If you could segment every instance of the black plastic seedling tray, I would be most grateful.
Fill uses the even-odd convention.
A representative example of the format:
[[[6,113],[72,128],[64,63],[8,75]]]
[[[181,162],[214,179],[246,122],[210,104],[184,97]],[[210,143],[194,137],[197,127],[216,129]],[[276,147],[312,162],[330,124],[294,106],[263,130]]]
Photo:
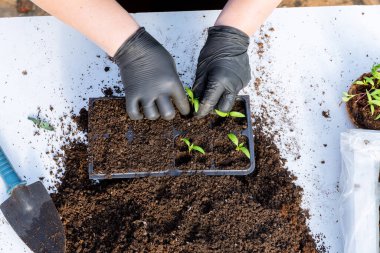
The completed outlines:
[[[191,170],[169,169],[161,171],[142,172],[134,171],[127,172],[123,173],[101,174],[97,174],[94,169],[93,157],[90,154],[89,159],[89,166],[88,170],[90,179],[97,180],[112,179],[135,178],[153,176],[177,176],[185,174],[189,175],[194,174],[202,174],[210,176],[221,176],[225,175],[238,176],[242,176],[247,175],[253,172],[255,168],[254,138],[252,127],[252,123],[250,109],[250,101],[248,95],[237,96],[237,101],[243,101],[245,106],[245,111],[247,123],[247,128],[243,130],[239,133],[247,138],[248,142],[247,144],[251,155],[250,158],[250,163],[249,167],[244,169],[239,170],[233,169],[235,170],[217,169],[214,165],[210,168],[206,170]],[[119,99],[123,99],[125,98],[113,97],[103,97],[101,98],[90,98],[89,103],[89,112],[91,112],[91,107],[93,107],[94,103],[99,100]],[[128,140],[133,138],[133,131],[129,131],[124,135]],[[174,139],[180,135],[181,131],[174,129],[172,135]],[[91,138],[89,141],[89,147],[91,147]]]

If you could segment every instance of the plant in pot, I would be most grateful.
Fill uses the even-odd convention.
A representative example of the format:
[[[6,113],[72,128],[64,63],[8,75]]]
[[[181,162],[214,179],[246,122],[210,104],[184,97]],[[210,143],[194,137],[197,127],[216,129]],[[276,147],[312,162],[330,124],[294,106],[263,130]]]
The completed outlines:
[[[353,123],[357,126],[361,128],[369,129],[380,130],[380,74],[379,70],[380,68],[380,64],[373,66],[370,73],[366,73],[362,75],[354,81],[347,92],[343,92],[342,100],[346,103],[346,108],[350,118]]]

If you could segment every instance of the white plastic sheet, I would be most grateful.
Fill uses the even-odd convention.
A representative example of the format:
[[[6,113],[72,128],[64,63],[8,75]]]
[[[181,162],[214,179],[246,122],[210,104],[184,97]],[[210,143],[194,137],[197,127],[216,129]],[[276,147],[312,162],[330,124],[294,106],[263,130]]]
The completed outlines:
[[[350,130],[341,134],[341,144],[342,166],[340,186],[342,192],[340,209],[342,232],[344,240],[344,253],[360,253],[364,252],[373,253],[379,253],[379,180],[380,157],[380,131],[362,130]]]

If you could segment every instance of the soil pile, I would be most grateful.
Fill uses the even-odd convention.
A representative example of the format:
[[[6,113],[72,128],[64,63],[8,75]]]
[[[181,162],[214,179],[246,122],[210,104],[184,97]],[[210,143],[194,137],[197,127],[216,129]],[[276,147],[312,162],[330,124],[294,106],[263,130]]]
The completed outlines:
[[[315,243],[306,224],[306,213],[300,207],[302,194],[302,190],[294,184],[294,178],[287,170],[276,146],[273,142],[273,137],[263,134],[261,121],[256,118],[255,142],[256,170],[253,174],[243,177],[233,177],[189,176],[135,179],[131,180],[93,182],[88,179],[87,145],[83,143],[72,143],[62,148],[65,152],[64,163],[66,169],[57,193],[51,195],[62,217],[66,232],[67,252],[272,252],[317,252]]]

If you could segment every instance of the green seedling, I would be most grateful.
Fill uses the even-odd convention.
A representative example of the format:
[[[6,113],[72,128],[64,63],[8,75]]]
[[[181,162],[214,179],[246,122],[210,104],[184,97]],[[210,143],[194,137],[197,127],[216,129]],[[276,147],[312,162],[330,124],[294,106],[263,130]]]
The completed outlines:
[[[370,76],[364,76],[362,80],[359,80],[353,83],[356,85],[370,86],[365,88],[365,92],[361,92],[356,94],[348,94],[347,92],[343,92],[342,102],[347,102],[354,99],[353,103],[357,103],[364,99],[368,100],[366,102],[371,112],[371,115],[374,115],[377,108],[380,108],[380,71],[379,73],[380,67],[380,63],[372,67]],[[375,117],[375,121],[380,119],[380,114]]]
[[[199,106],[199,102],[198,98],[195,98],[194,95],[193,91],[189,88],[186,87],[185,90],[189,99],[190,104],[193,106],[195,112],[198,112]]]
[[[54,131],[54,127],[49,123],[40,119],[32,117],[28,117],[28,120],[32,121],[38,128],[40,128],[50,131]]]
[[[238,112],[234,111],[228,112],[223,112],[216,109],[215,110],[216,114],[220,116],[221,117],[228,117],[241,118],[245,118],[245,114]]]
[[[347,102],[352,99],[352,98],[356,96],[357,95],[351,95],[346,92],[343,92],[343,94],[342,101]]]
[[[248,149],[244,146],[244,141],[243,143],[239,143],[238,139],[236,135],[232,133],[230,133],[229,132],[228,137],[236,147],[236,150],[239,151],[243,153],[250,159],[250,153]]]
[[[363,80],[359,80],[355,82],[354,83],[354,84],[367,86],[370,85],[371,85],[371,90],[376,89],[376,85],[377,87],[380,83],[380,74],[378,71],[380,68],[380,64],[376,64],[378,65],[374,65],[371,70],[371,76],[368,77],[366,76],[363,77]]]
[[[194,145],[194,143],[192,143],[188,140],[190,139],[182,138],[181,141],[183,141],[188,147],[188,152],[190,153],[194,150],[199,152],[203,154],[205,154],[205,152],[203,148],[199,146]]]

